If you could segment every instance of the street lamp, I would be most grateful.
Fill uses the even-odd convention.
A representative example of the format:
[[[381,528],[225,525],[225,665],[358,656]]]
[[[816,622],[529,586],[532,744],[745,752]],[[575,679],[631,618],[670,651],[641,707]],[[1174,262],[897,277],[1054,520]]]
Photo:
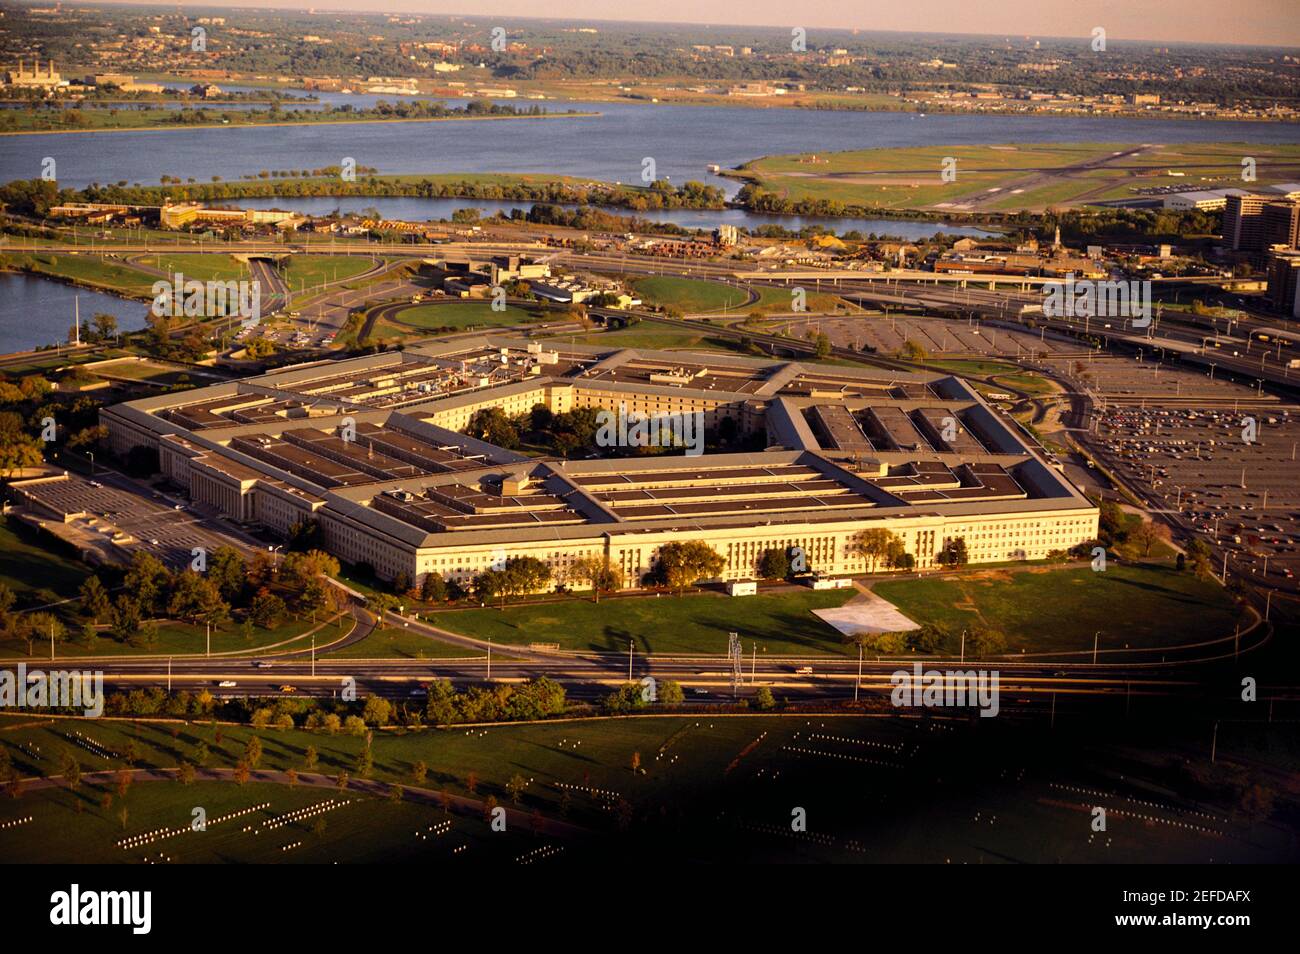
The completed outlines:
[[[1098,646],[1100,634],[1101,631],[1096,631],[1094,639],[1094,643],[1093,664],[1096,666],[1098,654]]]

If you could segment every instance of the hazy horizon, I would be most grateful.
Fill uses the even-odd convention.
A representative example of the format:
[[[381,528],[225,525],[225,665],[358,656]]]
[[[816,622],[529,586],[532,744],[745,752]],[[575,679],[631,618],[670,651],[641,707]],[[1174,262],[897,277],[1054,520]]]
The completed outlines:
[[[180,0],[174,3],[142,3],[137,0],[99,0],[93,5],[165,6],[171,8],[222,8],[376,14],[421,14],[429,16],[506,17],[535,20],[565,20],[717,26],[792,27],[815,29],[1053,38],[1075,36],[1088,40],[1094,27],[1102,26],[1110,40],[1221,45],[1300,46],[1300,21],[1295,0],[1244,0],[1227,6],[1219,0],[1094,0],[1085,6],[1074,0],[990,0],[977,4],[967,0],[914,0],[906,6],[882,9],[844,0],[812,0],[793,15],[783,0],[722,0],[706,8],[711,18],[701,16],[701,6],[693,0],[660,0],[650,12],[612,10],[604,0],[566,0],[542,10],[532,0],[488,0],[480,5],[461,0],[333,0],[298,2],[291,0]]]

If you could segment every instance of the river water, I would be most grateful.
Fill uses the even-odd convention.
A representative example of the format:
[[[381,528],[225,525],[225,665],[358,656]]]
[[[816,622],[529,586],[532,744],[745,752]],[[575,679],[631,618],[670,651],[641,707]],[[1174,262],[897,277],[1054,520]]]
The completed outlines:
[[[117,316],[119,328],[124,331],[144,328],[149,303],[116,297],[112,295],[75,287],[37,276],[0,272],[0,353],[9,353],[66,341],[68,331],[73,323],[78,298],[83,329],[96,312],[106,312]]]
[[[1237,140],[1249,143],[1300,142],[1300,124],[1013,116],[982,116],[822,111],[785,108],[709,107],[615,103],[546,103],[547,108],[598,111],[599,116],[467,121],[243,127],[10,136],[0,140],[0,181],[40,176],[44,156],[56,158],[60,184],[80,188],[92,182],[157,183],[163,174],[206,181],[215,175],[234,179],[266,170],[304,169],[339,164],[347,156],[382,173],[515,172],[549,173],[616,182],[640,182],[644,159],[653,158],[657,175],[677,184],[692,179],[714,183],[734,193],[737,183],[707,174],[708,164],[730,167],[767,154],[949,144],[1076,142],[1142,143]]]
[[[709,163],[727,168],[766,154],[952,144],[1080,142],[1163,143],[1228,140],[1249,143],[1300,143],[1300,124],[1019,116],[983,116],[821,111],[783,108],[709,107],[619,103],[546,102],[547,109],[595,111],[599,116],[537,119],[245,127],[0,136],[0,182],[40,176],[44,157],[55,157],[61,187],[83,187],[93,182],[156,184],[164,174],[198,181],[249,176],[263,170],[303,169],[338,164],[347,156],[384,174],[472,172],[548,173],[617,182],[639,182],[646,157],[654,160],[657,175],[677,184],[692,179],[713,183],[733,195],[739,184],[707,173]],[[72,319],[74,289],[26,276],[0,275],[0,353],[61,340]],[[835,228],[917,237],[932,234],[940,225],[889,220],[824,220],[757,216],[738,210],[715,212],[672,210],[655,215],[685,225],[712,226],[722,222],[755,227],[774,222],[793,228],[820,221]],[[315,212],[373,206],[400,218],[447,218],[456,207],[475,206],[490,212],[528,204],[453,200],[311,198],[276,202]],[[125,328],[141,326],[145,305],[81,291],[83,317],[99,309],[114,311]],[[363,107],[382,97],[328,94],[321,99]]]

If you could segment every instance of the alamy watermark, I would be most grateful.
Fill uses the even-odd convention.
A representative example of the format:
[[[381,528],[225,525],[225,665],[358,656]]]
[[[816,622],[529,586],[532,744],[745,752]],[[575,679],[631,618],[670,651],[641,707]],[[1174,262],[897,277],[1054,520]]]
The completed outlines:
[[[980,709],[980,717],[995,717],[999,711],[999,672],[982,670],[924,670],[918,661],[911,670],[899,669],[891,675],[891,702],[896,707],[919,707],[923,708],[966,707]]]
[[[704,452],[704,415],[702,411],[648,415],[627,411],[625,405],[620,405],[617,412],[599,410],[596,416],[597,425],[596,442],[599,447],[645,447],[684,448],[687,456],[698,456]]]
[[[197,317],[238,316],[244,320],[240,323],[247,326],[256,325],[261,319],[261,290],[259,281],[237,280],[222,281],[218,280],[202,281],[184,278],[183,273],[176,272],[171,281],[159,280],[152,287],[153,300],[152,307],[153,314],[158,317]]]
[[[22,708],[41,709],[45,708],[82,709],[85,717],[96,718],[102,715],[104,706],[103,672],[74,670],[28,671],[26,663],[19,663],[15,670],[0,670],[0,708]]]
[[[1151,324],[1151,280],[1076,280],[1070,272],[1064,281],[1045,282],[1042,287],[1044,293],[1043,312],[1047,318],[1130,318],[1134,328],[1144,328]]]

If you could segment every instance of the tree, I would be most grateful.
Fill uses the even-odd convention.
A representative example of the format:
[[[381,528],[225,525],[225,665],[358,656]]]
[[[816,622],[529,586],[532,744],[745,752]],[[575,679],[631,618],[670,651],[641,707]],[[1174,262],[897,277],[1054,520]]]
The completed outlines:
[[[1131,539],[1141,548],[1144,557],[1148,557],[1155,543],[1169,540],[1169,531],[1163,523],[1159,523],[1153,520],[1143,520],[1134,527],[1131,534]]]
[[[378,592],[368,599],[367,604],[376,617],[378,625],[382,627],[387,614],[396,610],[399,604],[397,599],[393,594]]]
[[[501,604],[503,608],[508,590],[508,584],[503,571],[489,568],[476,575],[473,579],[472,585],[475,596],[485,603],[489,602],[498,596],[501,596]]]
[[[964,537],[958,536],[945,542],[944,546],[937,558],[940,564],[956,567],[965,565],[968,561],[968,552]]]
[[[61,760],[60,773],[67,788],[74,791],[79,788],[81,780],[81,771],[79,763],[75,756],[70,752],[65,752]]]
[[[506,782],[506,789],[510,796],[512,803],[516,805],[520,804],[523,791],[525,789],[527,782],[520,774],[516,773]]]
[[[178,767],[177,774],[177,779],[184,785],[189,785],[194,782],[196,775],[196,771],[195,766],[191,763],[186,761],[181,763]]]
[[[982,626],[973,628],[967,635],[966,645],[969,653],[975,656],[983,656],[998,655],[1004,653],[1007,647],[1007,640],[1005,634],[998,630]]]
[[[592,588],[594,602],[598,604],[601,590],[614,590],[621,584],[620,576],[604,553],[596,555],[591,555],[580,558],[574,562],[570,570],[570,576],[574,581],[589,583]]]
[[[289,586],[302,586],[314,579],[321,579],[337,575],[340,569],[338,560],[323,550],[313,549],[303,552],[291,552],[286,555],[280,567],[280,578]]]
[[[370,696],[366,701],[363,710],[363,718],[366,723],[378,726],[386,725],[391,718],[392,706],[387,700],[379,696]]]
[[[425,762],[421,760],[415,763],[412,768],[411,775],[412,780],[416,786],[423,786],[427,777],[427,766]]]
[[[310,616],[314,622],[319,612],[328,607],[330,600],[330,593],[325,583],[319,579],[313,578],[307,582],[299,593],[296,603],[299,611]]]
[[[244,591],[248,575],[246,562],[238,550],[230,546],[221,546],[213,551],[208,563],[207,577],[215,584],[222,599],[234,603]]]
[[[192,623],[215,622],[226,617],[229,612],[229,606],[222,598],[217,585],[211,578],[192,572],[184,572],[177,575],[167,609],[169,614]]]
[[[883,528],[871,528],[859,532],[853,539],[852,546],[855,551],[869,560],[869,572],[875,572],[879,562],[884,560],[887,564],[891,553],[898,554],[902,552],[902,541],[895,533]]]
[[[442,575],[434,570],[426,573],[422,581],[420,592],[421,599],[427,602],[443,602],[447,597],[447,588],[446,583]]]
[[[111,611],[111,602],[105,589],[98,576],[90,575],[82,584],[79,591],[82,612],[92,620],[97,623],[102,619],[107,617]]]
[[[894,655],[902,653],[906,647],[906,639],[903,633],[872,632],[868,631],[857,631],[846,637],[846,641],[861,648],[864,652],[876,655]]]
[[[548,584],[551,578],[551,571],[545,563],[533,556],[518,556],[507,559],[504,570],[504,580],[507,591],[512,596],[532,593],[542,589]]]
[[[24,469],[39,466],[43,460],[43,446],[40,441],[20,430],[0,430],[0,473],[5,479],[9,479]]]
[[[318,520],[313,519],[307,519],[294,524],[291,528],[286,546],[290,552],[300,552],[321,551],[325,545],[323,531]]]
[[[934,653],[955,642],[955,635],[951,630],[942,624],[926,623],[918,629],[906,633],[906,645],[909,650],[924,653]]]
[[[246,743],[243,761],[248,764],[250,768],[256,768],[260,762],[263,752],[263,746],[259,737],[255,735],[251,735]]]
[[[52,613],[43,611],[27,614],[26,619],[27,628],[30,634],[27,638],[29,656],[32,651],[32,643],[36,640],[51,640],[57,643],[63,641],[67,633],[66,627],[59,618]]]
[[[93,315],[91,324],[93,340],[101,342],[108,341],[116,336],[118,327],[117,317],[111,314],[102,312],[98,312]]]
[[[822,359],[829,358],[832,352],[832,347],[830,339],[828,335],[824,333],[818,333],[815,340],[815,354],[817,358]]]
[[[752,705],[761,711],[768,711],[775,708],[776,703],[770,688],[766,686],[760,686],[756,689]]]
[[[669,706],[682,704],[685,698],[682,686],[676,680],[659,680],[656,687],[656,694],[657,700],[660,704]]]
[[[520,442],[518,430],[503,410],[497,407],[488,407],[474,412],[463,432],[467,435],[507,449],[514,449],[519,447]]]
[[[248,615],[250,620],[257,625],[265,629],[273,629],[287,611],[283,599],[263,587],[253,599],[249,606]]]
[[[1199,537],[1194,537],[1186,544],[1185,551],[1187,560],[1190,564],[1195,575],[1201,579],[1210,579],[1213,574],[1211,563],[1211,552],[1207,544]]]
[[[901,355],[907,360],[917,362],[923,361],[927,359],[928,355],[925,349],[918,343],[911,339],[907,339],[904,344],[901,350]]]
[[[161,604],[169,583],[171,574],[159,559],[144,551],[135,551],[123,581],[123,587],[138,603],[142,612],[151,614],[157,611]]]
[[[658,569],[666,585],[676,590],[680,596],[686,587],[702,579],[718,577],[726,564],[724,558],[702,540],[667,543],[658,549]]]
[[[791,573],[791,565],[789,557],[784,548],[769,548],[762,552],[759,562],[759,575],[766,580],[786,579]]]

